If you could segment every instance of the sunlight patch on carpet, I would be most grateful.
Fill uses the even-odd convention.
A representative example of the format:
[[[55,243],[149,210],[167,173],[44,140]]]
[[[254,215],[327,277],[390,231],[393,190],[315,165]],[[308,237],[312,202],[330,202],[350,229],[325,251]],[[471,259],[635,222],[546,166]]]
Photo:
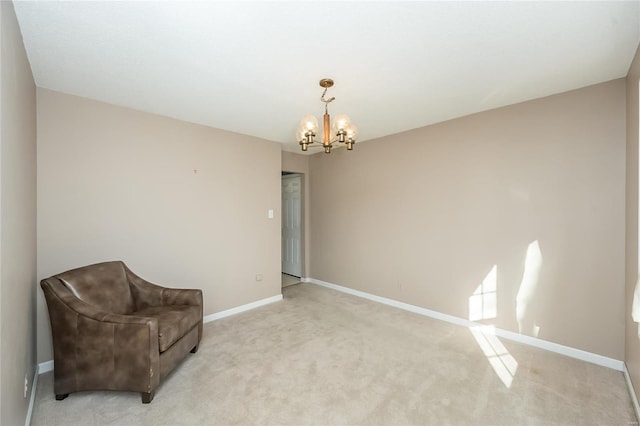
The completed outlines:
[[[510,388],[517,370],[518,364],[514,357],[510,354],[506,348],[495,335],[494,327],[490,326],[474,326],[469,329],[482,351],[497,375],[506,387]]]

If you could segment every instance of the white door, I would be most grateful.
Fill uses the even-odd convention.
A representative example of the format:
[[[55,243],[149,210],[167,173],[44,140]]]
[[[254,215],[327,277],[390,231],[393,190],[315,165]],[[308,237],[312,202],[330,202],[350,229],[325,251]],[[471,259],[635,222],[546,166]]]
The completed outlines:
[[[282,176],[282,272],[293,276],[300,277],[302,268],[301,263],[301,176],[293,174]]]

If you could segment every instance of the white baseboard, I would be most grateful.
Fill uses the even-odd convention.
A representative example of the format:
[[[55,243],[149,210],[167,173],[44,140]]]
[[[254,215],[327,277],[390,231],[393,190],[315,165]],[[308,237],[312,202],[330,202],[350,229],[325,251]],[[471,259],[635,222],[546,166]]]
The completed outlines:
[[[210,322],[239,313],[254,309],[258,307],[262,306],[282,300],[283,298],[282,294],[274,296],[243,305],[233,308],[212,314],[205,316],[203,320],[205,324],[206,323]]]
[[[39,370],[39,365],[37,365],[31,382],[31,386],[29,399],[29,403],[27,413],[25,420],[25,426],[30,426],[33,409],[35,401],[36,392],[37,388],[38,377],[40,373]]]
[[[37,373],[39,374],[43,374],[48,372],[53,371],[54,365],[54,361],[52,360],[48,360],[50,361],[43,362],[38,365],[37,369]]]
[[[541,339],[502,329],[496,329],[495,334],[500,337],[535,347],[567,356],[573,358],[581,360],[622,372],[624,368],[624,363],[623,361],[607,357],[575,348],[551,342]]]
[[[640,407],[634,388],[629,372],[625,362],[624,366],[623,373],[632,402],[637,421],[640,420]]]
[[[253,302],[230,309],[212,314],[203,317],[203,322],[207,323],[226,317],[272,303],[283,300],[282,294],[281,294]],[[50,360],[45,362],[40,363],[37,368],[37,374],[43,374],[53,370],[54,366],[54,360]]]
[[[624,368],[624,362],[622,361],[551,342],[537,338],[501,329],[495,328],[495,335],[507,339],[567,356],[623,372]],[[478,323],[457,317],[390,299],[319,280],[312,278],[306,278],[304,281],[370,300],[429,317],[455,324],[467,327],[483,326],[483,324]]]

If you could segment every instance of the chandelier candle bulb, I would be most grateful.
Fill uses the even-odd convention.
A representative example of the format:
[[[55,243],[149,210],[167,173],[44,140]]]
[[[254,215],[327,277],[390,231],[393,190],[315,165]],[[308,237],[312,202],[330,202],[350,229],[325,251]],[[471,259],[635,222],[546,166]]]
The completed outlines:
[[[307,132],[316,133],[319,127],[318,121],[316,117],[310,114],[304,117],[301,122],[302,126]]]
[[[347,115],[343,114],[338,114],[335,118],[333,127],[334,133],[338,134],[341,130],[345,130],[349,127],[351,123],[349,118]]]
[[[302,141],[306,140],[306,130],[303,128],[299,128],[296,133],[297,140],[301,143],[302,143]]]
[[[352,124],[346,129],[346,138],[354,143],[358,135],[358,127]]]

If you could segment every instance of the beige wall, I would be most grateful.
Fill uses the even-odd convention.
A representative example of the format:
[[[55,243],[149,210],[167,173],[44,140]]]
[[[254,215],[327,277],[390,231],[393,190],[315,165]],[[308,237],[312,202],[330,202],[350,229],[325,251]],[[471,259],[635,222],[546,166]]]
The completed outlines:
[[[280,259],[280,187],[281,149],[280,144],[150,114],[38,88],[38,279],[69,269],[90,263],[121,258],[137,273],[150,281],[169,286],[202,288],[206,315],[281,294]],[[48,315],[40,292],[38,308],[38,362],[52,360]],[[275,219],[268,219],[268,209],[275,209]],[[256,274],[263,274],[263,281],[256,281]]]
[[[282,151],[282,170],[287,171],[305,174],[308,174],[309,166],[309,156],[307,155],[298,154],[285,151]]]
[[[337,150],[329,156],[320,153],[310,157],[312,277],[462,318],[469,318],[469,299],[496,266],[497,273],[497,317],[484,321],[497,327],[530,335],[539,327],[538,338],[621,360],[624,356],[625,142],[625,79],[621,79],[590,87],[481,113],[360,144],[352,152]],[[486,284],[487,301],[492,297]],[[483,314],[490,316],[489,306]]]
[[[634,323],[631,316],[631,309],[636,281],[639,273],[638,262],[638,213],[638,189],[639,171],[638,167],[639,151],[639,132],[640,122],[639,118],[640,110],[639,106],[640,100],[639,92],[640,68],[640,45],[631,66],[626,80],[627,90],[627,129],[626,162],[626,313],[625,318],[626,324],[625,361],[637,395],[640,398],[640,350],[640,340],[638,336],[638,324]]]
[[[303,277],[307,277],[310,263],[310,242],[308,237],[310,234],[310,223],[309,219],[310,205],[310,199],[309,184],[310,180],[309,171],[309,156],[305,155],[282,151],[282,171],[294,172],[302,175],[303,188],[302,199],[303,208],[302,211],[302,226],[303,230],[302,241],[302,260],[303,258],[302,273]]]
[[[12,2],[2,1],[0,5],[1,30],[0,102],[1,106],[0,133],[0,352],[0,425],[15,425],[24,424],[28,407],[28,399],[23,396],[25,375],[28,379],[30,390],[35,370],[36,350],[35,312],[36,300],[36,89],[19,30]]]

